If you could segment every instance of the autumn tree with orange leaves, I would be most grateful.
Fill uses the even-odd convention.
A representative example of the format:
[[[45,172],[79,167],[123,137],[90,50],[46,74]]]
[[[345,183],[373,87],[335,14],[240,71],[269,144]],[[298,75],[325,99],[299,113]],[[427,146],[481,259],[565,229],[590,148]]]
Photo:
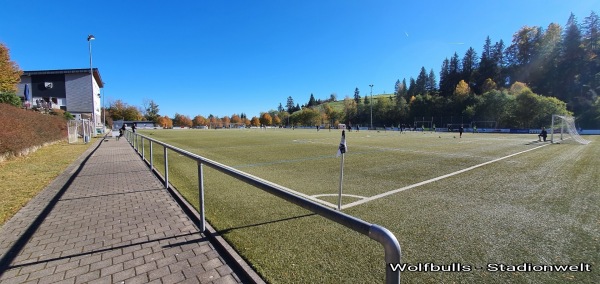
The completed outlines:
[[[15,62],[10,60],[9,50],[4,44],[0,43],[0,93],[16,93],[18,88],[18,84],[20,81],[20,77],[23,73]]]

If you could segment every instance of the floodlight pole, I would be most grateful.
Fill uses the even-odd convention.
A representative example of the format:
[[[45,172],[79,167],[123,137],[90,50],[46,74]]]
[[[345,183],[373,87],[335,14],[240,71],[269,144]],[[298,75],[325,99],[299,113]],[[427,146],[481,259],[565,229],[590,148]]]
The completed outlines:
[[[97,120],[95,110],[95,102],[94,87],[94,83],[92,63],[92,50],[91,41],[96,39],[95,38],[94,36],[90,34],[87,39],[89,48],[89,53],[90,73],[91,81],[92,105],[92,119],[94,124],[93,129],[94,127],[94,136],[96,135],[95,132],[96,132]]]
[[[102,101],[103,119],[103,129],[104,135],[106,132],[106,121],[105,104],[105,99],[104,88],[102,88]]]
[[[372,117],[373,112],[373,108],[372,93],[372,89],[374,85],[372,84],[368,85],[370,86],[370,128],[372,131],[373,127],[373,115]]]

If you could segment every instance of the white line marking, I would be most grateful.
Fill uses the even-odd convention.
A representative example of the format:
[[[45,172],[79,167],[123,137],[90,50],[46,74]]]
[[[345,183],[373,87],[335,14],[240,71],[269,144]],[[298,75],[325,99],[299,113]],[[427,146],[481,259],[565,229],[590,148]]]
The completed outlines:
[[[339,196],[339,194],[318,194],[316,195],[312,195],[311,197],[317,198],[327,196]],[[367,198],[367,197],[355,195],[347,194],[342,194],[342,196],[346,196],[355,198],[359,199],[363,199]]]
[[[320,194],[316,195],[308,196],[310,199],[317,202],[335,209],[337,209],[337,204],[334,204],[320,199],[317,197],[328,196],[340,196],[337,194]],[[353,197],[359,199],[363,199],[368,197],[360,196],[356,195],[342,194],[342,196],[346,196]]]
[[[509,155],[486,162],[467,168],[451,173],[434,178],[414,184],[401,188],[390,191],[357,201],[341,206],[341,209],[344,209],[356,206],[364,203],[391,195],[400,192],[433,182],[453,176],[462,173],[496,162],[505,159],[540,148],[551,144],[545,144],[540,146]]]
[[[333,208],[337,208],[337,205],[336,205],[332,203],[315,198],[308,195],[288,188],[274,183],[264,179],[254,176],[253,177],[255,178],[262,181],[263,182],[271,185],[274,187],[279,188],[292,193],[298,196],[308,199],[317,203],[321,203],[322,204]],[[233,169],[237,172],[238,170]]]
[[[337,210],[337,205],[320,199],[316,198],[309,198],[312,200],[318,203],[320,203],[324,205],[328,206],[332,208],[336,208]]]

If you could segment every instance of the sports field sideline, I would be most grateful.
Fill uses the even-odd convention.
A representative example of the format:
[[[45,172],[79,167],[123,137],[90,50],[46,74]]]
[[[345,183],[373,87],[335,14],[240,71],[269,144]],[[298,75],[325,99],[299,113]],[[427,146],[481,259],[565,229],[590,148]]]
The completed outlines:
[[[346,133],[349,150],[345,158],[343,211],[366,221],[384,226],[396,235],[402,247],[404,263],[464,264],[475,268],[468,272],[404,272],[401,279],[405,283],[450,282],[476,283],[591,281],[599,280],[596,272],[495,272],[485,269],[487,264],[503,263],[509,265],[528,263],[544,265],[585,263],[594,268],[600,260],[600,195],[596,183],[600,177],[598,136],[586,136],[592,143],[585,146],[568,142],[560,144],[539,143],[536,135],[464,133],[461,139],[456,133],[360,131]],[[384,281],[383,250],[378,244],[341,226],[212,170],[205,169],[206,213],[211,223],[254,267],[268,281],[276,283],[299,282],[326,282],[368,283]],[[286,187],[302,195],[330,206],[337,204],[340,158],[335,158],[342,131],[287,129],[237,130],[145,130],[140,133]],[[197,170],[194,162],[176,155],[169,155],[170,180],[192,204],[197,204]],[[160,164],[162,149],[155,149],[154,163]]]

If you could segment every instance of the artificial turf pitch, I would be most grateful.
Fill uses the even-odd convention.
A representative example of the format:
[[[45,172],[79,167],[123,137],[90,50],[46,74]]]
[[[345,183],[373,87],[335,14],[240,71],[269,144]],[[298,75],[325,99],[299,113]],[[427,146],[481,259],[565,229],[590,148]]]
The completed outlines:
[[[401,278],[403,283],[566,283],[600,283],[597,266],[600,262],[600,173],[598,136],[586,136],[592,143],[584,145],[568,142],[560,144],[539,143],[536,135],[465,133],[461,139],[456,133],[374,131],[346,132],[348,148],[345,162],[342,204],[349,206],[343,212],[389,229],[396,235],[402,248],[402,262],[413,265],[429,263],[445,266],[455,263],[470,267],[470,271],[454,272],[403,272]],[[367,237],[209,168],[204,167],[205,207],[208,220],[269,283],[382,283],[384,278],[383,247]],[[336,155],[341,135],[340,130],[267,129],[217,130],[140,130],[142,134],[251,174],[329,203],[336,205],[341,161]],[[193,204],[198,205],[197,163],[172,151],[169,155],[169,181]],[[589,264],[590,272],[553,272],[491,271],[487,265],[505,264],[508,270],[524,263],[536,265]],[[155,145],[153,159],[158,170],[162,172],[163,149]],[[386,195],[390,192],[452,173],[456,174],[415,187]],[[382,197],[351,206],[355,202],[378,195]],[[146,158],[150,150],[145,143]]]

